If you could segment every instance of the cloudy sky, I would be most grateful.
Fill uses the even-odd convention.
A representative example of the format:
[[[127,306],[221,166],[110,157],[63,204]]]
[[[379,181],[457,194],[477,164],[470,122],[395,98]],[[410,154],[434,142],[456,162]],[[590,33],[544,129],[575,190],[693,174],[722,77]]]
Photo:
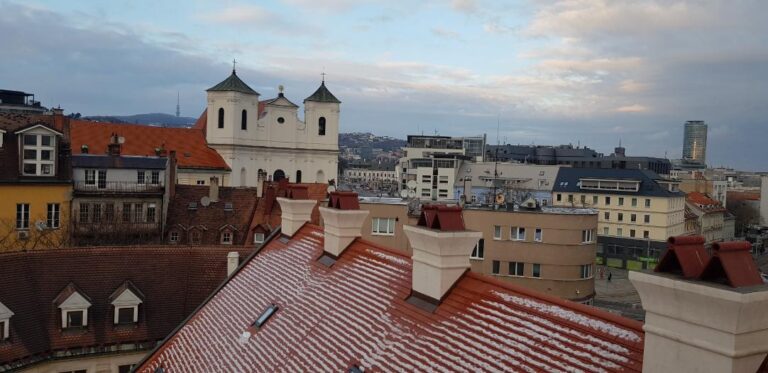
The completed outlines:
[[[181,95],[182,115],[197,117],[205,106],[205,89],[226,78],[236,57],[239,76],[266,98],[275,95],[279,84],[286,86],[286,95],[297,103],[313,92],[325,70],[329,89],[342,100],[342,132],[363,131],[400,137],[419,132],[452,135],[488,134],[489,142],[495,143],[498,120],[501,142],[529,144],[582,144],[607,153],[621,140],[629,154],[680,157],[685,120],[706,120],[710,125],[708,163],[768,172],[768,2],[763,0],[711,1],[510,0],[506,1],[460,0],[444,1],[346,0],[202,1],[12,1],[0,0],[0,88],[32,91],[44,104],[87,115],[174,112],[177,91]]]

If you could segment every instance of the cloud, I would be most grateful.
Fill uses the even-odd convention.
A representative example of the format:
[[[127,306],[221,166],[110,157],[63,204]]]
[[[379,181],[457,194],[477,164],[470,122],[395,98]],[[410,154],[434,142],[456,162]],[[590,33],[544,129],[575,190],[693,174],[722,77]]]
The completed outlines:
[[[649,108],[645,106],[637,104],[632,104],[634,105],[623,106],[615,109],[616,112],[625,113],[636,113],[645,112],[649,111]]]
[[[466,14],[475,14],[478,10],[478,6],[475,0],[452,0],[451,5],[452,9],[458,12]]]
[[[431,29],[431,33],[436,36],[444,39],[453,40],[459,41],[462,40],[460,34],[454,31],[446,29],[439,27],[434,27]]]
[[[223,24],[233,24],[237,25],[263,23],[264,22],[271,22],[276,18],[278,18],[276,14],[261,7],[253,5],[238,5],[224,8],[217,12],[201,17],[213,22]]]

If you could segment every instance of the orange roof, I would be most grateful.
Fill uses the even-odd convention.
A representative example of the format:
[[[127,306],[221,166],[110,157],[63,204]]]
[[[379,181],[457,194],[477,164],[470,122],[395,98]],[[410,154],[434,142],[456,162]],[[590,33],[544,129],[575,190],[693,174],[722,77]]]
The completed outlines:
[[[691,192],[686,195],[686,200],[690,203],[694,204],[702,208],[707,209],[721,209],[722,207],[720,202],[711,198],[704,194],[699,192]]]
[[[167,151],[176,151],[179,168],[195,168],[229,170],[228,166],[221,156],[213,149],[208,146],[203,132],[197,129],[152,127],[153,126],[125,124],[117,124],[76,120],[71,120],[71,140],[73,152],[78,152],[82,145],[87,145],[91,154],[106,154],[107,145],[111,134],[115,133],[125,138],[125,142],[122,147],[122,155],[155,156],[155,148],[163,148]]]

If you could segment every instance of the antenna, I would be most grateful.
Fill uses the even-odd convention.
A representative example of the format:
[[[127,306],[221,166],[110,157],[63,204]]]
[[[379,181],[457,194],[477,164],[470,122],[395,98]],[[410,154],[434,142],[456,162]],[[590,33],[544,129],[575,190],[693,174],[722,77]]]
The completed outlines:
[[[178,91],[177,92],[177,98],[176,113],[176,117],[180,117],[180,95]]]
[[[323,65],[322,69],[322,73],[321,74],[322,78],[322,82],[324,85],[326,75],[328,75],[325,72],[325,68]]]
[[[236,59],[233,59],[232,64],[233,62],[233,71],[232,69],[233,74],[236,74]]]

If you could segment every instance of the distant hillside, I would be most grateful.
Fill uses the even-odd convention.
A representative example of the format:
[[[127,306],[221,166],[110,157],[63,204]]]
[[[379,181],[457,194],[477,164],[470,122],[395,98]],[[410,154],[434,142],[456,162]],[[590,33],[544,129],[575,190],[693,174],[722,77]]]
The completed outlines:
[[[391,151],[398,150],[406,145],[406,141],[404,140],[386,136],[379,136],[369,133],[339,133],[339,144],[340,148],[362,148],[381,149],[385,151]]]
[[[149,113],[147,114],[139,114],[127,116],[94,116],[82,117],[86,120],[100,121],[112,123],[123,123],[140,124],[156,126],[179,127],[188,127],[194,124],[197,118],[187,117],[177,117],[173,115],[161,113]]]

